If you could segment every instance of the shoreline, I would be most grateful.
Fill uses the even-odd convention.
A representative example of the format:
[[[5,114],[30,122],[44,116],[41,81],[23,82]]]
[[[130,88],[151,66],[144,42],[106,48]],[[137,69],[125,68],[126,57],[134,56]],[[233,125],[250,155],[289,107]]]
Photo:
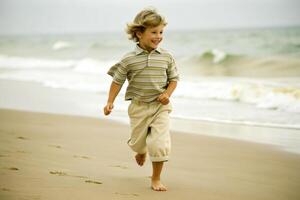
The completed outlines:
[[[43,86],[37,83],[6,80],[0,80],[0,89],[1,93],[0,104],[0,109],[10,109],[27,111],[78,116],[100,118],[105,120],[107,119],[129,125],[129,122],[126,111],[114,110],[111,116],[103,116],[102,106],[105,105],[106,98],[99,94],[95,94],[88,92],[49,88]],[[199,135],[199,131],[203,135],[234,139],[258,143],[274,145],[282,150],[300,154],[300,137],[299,130],[295,129],[278,128],[254,126],[241,124],[230,124],[214,122],[193,120],[177,119],[171,117],[171,130]],[[126,107],[128,102],[124,102],[122,98],[120,97],[116,99],[116,104],[119,107]]]
[[[260,200],[295,200],[300,198],[300,193],[298,189],[300,185],[300,155],[282,151],[274,146],[211,136],[181,133],[172,131],[172,152],[170,161],[166,163],[162,178],[168,189],[166,193],[155,192],[150,189],[150,181],[151,165],[148,158],[144,167],[139,167],[134,160],[134,154],[129,148],[126,143],[130,133],[129,126],[111,121],[87,117],[19,111],[4,109],[0,109],[0,132],[1,136],[0,155],[0,198],[7,199],[27,198],[32,199],[82,199],[87,198],[92,199],[157,199],[162,198],[166,199],[201,198],[205,199]]]
[[[258,102],[247,103],[238,99],[229,100],[210,97],[206,99],[205,97],[199,99],[189,98],[182,98],[182,87],[180,92],[178,91],[180,95],[172,97],[174,108],[175,108],[171,114],[171,118],[178,119],[205,122],[220,123],[236,125],[245,125],[275,128],[284,128],[294,130],[300,130],[299,115],[297,112],[287,112],[278,108],[258,108],[257,104]],[[57,85],[51,81],[39,81],[28,79],[20,80],[16,80],[8,75],[8,79],[0,79],[0,91],[4,92],[5,96],[22,97],[17,93],[23,89],[27,90],[32,87],[44,93],[47,91],[51,94],[57,94],[64,98],[71,98],[67,95],[86,96],[93,98],[93,99],[98,98],[98,103],[105,104],[107,93],[107,89],[110,85],[105,86],[109,80],[102,83],[99,78],[99,91],[95,90],[91,91],[74,87],[70,87],[65,85]],[[120,93],[121,98],[117,98],[115,111],[117,110],[121,115],[117,117],[127,118],[125,114],[128,104],[129,103],[122,100],[125,92],[123,87]],[[243,84],[247,85],[251,83],[251,80],[247,81],[243,80],[239,86],[243,88]],[[205,85],[218,80],[210,80],[211,76],[207,81],[202,79]],[[28,74],[22,74],[22,70],[19,75],[18,72],[16,75],[27,78]],[[282,92],[290,90],[287,88],[281,88]],[[11,89],[17,91],[13,95],[11,91],[6,92]],[[218,79],[223,79],[226,77],[215,77]],[[255,84],[253,82],[251,87],[255,88]],[[35,105],[31,105],[31,108],[38,107]],[[2,105],[0,98],[0,107],[4,107]],[[73,100],[66,99],[69,101],[75,101]],[[292,108],[293,105],[287,106]],[[63,90],[66,94],[62,94]],[[50,70],[49,73],[53,73]],[[89,113],[90,115],[95,113]],[[279,93],[275,95],[280,95]]]

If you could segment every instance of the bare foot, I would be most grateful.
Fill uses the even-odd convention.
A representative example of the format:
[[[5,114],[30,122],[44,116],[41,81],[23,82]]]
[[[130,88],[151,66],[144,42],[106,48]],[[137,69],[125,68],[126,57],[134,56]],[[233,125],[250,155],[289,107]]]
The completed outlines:
[[[153,180],[152,178],[151,184],[151,188],[155,191],[167,191],[167,188],[159,181],[161,180]]]
[[[143,166],[144,163],[146,159],[146,154],[136,154],[135,158],[138,165]]]

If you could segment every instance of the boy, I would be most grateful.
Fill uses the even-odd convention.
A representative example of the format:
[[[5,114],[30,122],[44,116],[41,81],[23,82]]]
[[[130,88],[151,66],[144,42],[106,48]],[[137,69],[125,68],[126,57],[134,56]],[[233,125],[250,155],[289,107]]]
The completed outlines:
[[[169,119],[169,114],[172,109],[169,99],[176,87],[179,77],[173,57],[165,50],[158,48],[159,43],[163,40],[163,29],[167,24],[164,18],[152,9],[146,9],[139,12],[132,23],[127,25],[127,31],[129,38],[137,43],[135,50],[125,55],[122,60],[110,68],[108,72],[113,78],[110,89],[107,104],[104,108],[104,114],[109,115],[113,108],[113,103],[127,77],[128,80],[128,86],[126,91],[125,100],[130,100],[131,102],[128,108],[128,114],[130,119],[131,131],[131,136],[127,144],[137,153],[135,157],[137,164],[141,166],[145,163],[146,155],[148,153],[152,162],[153,171],[151,181],[151,188],[156,191],[167,191],[166,187],[160,182],[160,177],[164,162],[168,160],[170,150]]]

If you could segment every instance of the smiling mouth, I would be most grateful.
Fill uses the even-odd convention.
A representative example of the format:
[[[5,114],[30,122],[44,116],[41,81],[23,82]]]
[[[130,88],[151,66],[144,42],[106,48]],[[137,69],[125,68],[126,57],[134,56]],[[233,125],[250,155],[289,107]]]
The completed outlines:
[[[161,41],[152,41],[153,44],[158,45],[160,42]]]

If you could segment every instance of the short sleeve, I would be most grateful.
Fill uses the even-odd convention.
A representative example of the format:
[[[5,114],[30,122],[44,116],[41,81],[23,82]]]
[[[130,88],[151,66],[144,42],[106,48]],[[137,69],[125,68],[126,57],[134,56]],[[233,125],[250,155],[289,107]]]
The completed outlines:
[[[108,74],[111,76],[112,76],[114,82],[118,84],[123,85],[126,80],[127,74],[127,70],[123,63],[121,62],[119,62],[117,63],[111,67],[107,73]]]
[[[175,61],[173,57],[171,57],[171,61],[168,66],[167,73],[168,78],[168,82],[173,81],[178,81],[179,79],[179,75]]]

